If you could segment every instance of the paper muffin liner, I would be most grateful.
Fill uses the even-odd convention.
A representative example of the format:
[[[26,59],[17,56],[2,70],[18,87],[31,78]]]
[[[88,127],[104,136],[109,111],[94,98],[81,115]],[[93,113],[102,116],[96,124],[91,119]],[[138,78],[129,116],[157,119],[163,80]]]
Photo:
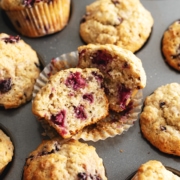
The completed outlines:
[[[108,116],[104,119],[99,121],[96,123],[92,125],[87,126],[81,131],[71,138],[75,139],[82,139],[86,141],[93,141],[104,140],[110,137],[115,137],[113,136],[119,135],[126,131],[131,127],[133,126],[136,120],[137,120],[142,107],[143,101],[143,97],[142,90],[139,90],[135,96],[133,98],[129,104],[127,109],[125,111],[117,113],[118,112],[110,111]],[[76,67],[78,63],[78,53],[79,52],[75,51],[70,53],[64,54],[58,57],[51,60],[51,61],[44,69],[41,73],[34,86],[33,97],[34,98],[39,90],[46,84],[50,76],[63,69],[72,68]],[[57,136],[59,136],[57,132],[53,128],[49,126],[46,121],[42,120],[41,121],[42,125],[45,130],[45,134],[51,138],[53,138]]]
[[[125,111],[121,112],[118,113],[110,110],[110,111],[108,116],[102,120],[98,121],[96,124],[90,125],[86,127],[76,135],[72,138],[77,139],[82,139],[86,141],[93,141],[95,142],[99,140],[104,140],[110,137],[115,137],[113,136],[119,135],[126,131],[131,127],[132,127],[137,119],[142,107],[142,90],[139,90],[130,103]]]
[[[67,24],[69,19],[70,9],[70,4],[71,0],[54,0],[50,2],[44,2],[42,1],[38,3],[33,3],[35,4],[31,6],[33,7],[24,7],[23,9],[17,10],[11,10],[5,11],[16,30],[23,35],[30,37],[38,37],[54,33],[59,31],[63,29]]]

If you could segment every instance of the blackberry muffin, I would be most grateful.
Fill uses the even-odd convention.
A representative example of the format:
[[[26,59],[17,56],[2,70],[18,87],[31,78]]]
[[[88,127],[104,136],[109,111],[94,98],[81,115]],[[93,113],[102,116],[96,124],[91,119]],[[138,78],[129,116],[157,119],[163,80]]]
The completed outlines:
[[[179,177],[171,172],[172,171],[167,170],[163,164],[159,161],[155,160],[149,160],[149,161],[143,164],[139,167],[137,172],[133,178],[130,180],[180,180],[180,177]]]
[[[14,147],[12,142],[8,135],[5,134],[3,130],[2,131],[0,126],[0,174],[2,173],[5,168],[9,163],[10,162],[12,161],[12,158],[14,154]]]
[[[143,110],[140,116],[140,124],[141,130],[144,136],[150,143],[161,151],[165,153],[172,154],[178,156],[180,156],[180,130],[179,132],[180,126],[179,120],[180,118],[180,103],[179,105],[180,99],[180,84],[176,83],[171,83],[157,88],[152,94],[147,97],[146,97]]]
[[[63,29],[68,23],[70,12],[70,6],[71,0],[1,0],[0,3],[0,7],[5,11],[16,30],[23,35],[30,37],[38,37],[48,35],[59,31]]]
[[[109,101],[109,108],[114,111],[119,112],[125,110],[131,100],[139,89],[143,89],[146,85],[146,75],[140,59],[134,55],[131,51],[123,49],[117,46],[109,44],[103,45],[87,44],[89,45],[79,46],[78,49],[79,56],[78,67],[83,68],[98,68],[104,76],[104,83],[105,91]]]
[[[6,109],[12,108],[16,108],[30,100],[31,100],[32,96],[33,87],[36,79],[39,75],[40,71],[39,67],[40,67],[38,56],[34,50],[18,36],[14,36],[8,35],[4,33],[0,33],[0,60],[1,58],[0,65],[0,106],[2,106]]]
[[[68,69],[62,70],[50,76],[49,81],[40,90],[36,95],[33,101],[32,107],[32,111],[40,120],[43,119],[59,133],[63,138],[69,138],[87,125],[92,124],[100,120],[108,115],[108,106],[109,106],[107,98],[102,87],[103,76],[98,69],[94,68],[88,68],[84,69],[76,68],[72,68]]]
[[[97,0],[86,7],[86,13],[83,18],[80,25],[80,35],[84,41],[88,44],[90,43],[95,44],[113,44],[128,50],[135,52],[141,48],[147,40],[150,35],[153,24],[153,18],[148,10],[143,6],[139,0]]]
[[[67,141],[63,143],[60,143],[57,138],[52,140],[48,140],[44,141],[39,145],[37,149],[30,153],[27,159],[26,158],[26,163],[24,167],[23,180],[59,180],[63,179],[70,180],[107,180],[105,173],[105,169],[103,165],[103,161],[98,155],[94,147],[92,146],[88,146],[88,144],[79,142],[74,140]]]
[[[125,110],[121,112],[117,112],[109,110],[109,115],[94,124],[86,126],[80,131],[74,135],[73,134],[73,139],[82,139],[86,141],[94,141],[105,140],[105,139],[119,135],[125,132],[131,127],[133,126],[136,120],[137,120],[143,104],[143,99],[142,90],[138,90],[137,94],[132,98],[130,103],[128,105]],[[71,68],[77,67],[78,61],[78,54],[77,50],[72,52],[68,53],[52,59],[51,61],[41,73],[35,84],[33,93],[33,97],[35,97],[38,91],[45,85],[49,78],[51,76],[61,70]],[[47,122],[42,119],[39,121],[43,127],[44,131],[43,135],[49,136],[51,139],[60,135],[47,123]]]

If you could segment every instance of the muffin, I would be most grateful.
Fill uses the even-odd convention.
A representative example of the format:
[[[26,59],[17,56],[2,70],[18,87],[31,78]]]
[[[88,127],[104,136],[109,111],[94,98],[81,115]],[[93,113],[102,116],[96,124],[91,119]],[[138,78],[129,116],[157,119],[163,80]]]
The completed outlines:
[[[83,68],[98,68],[104,76],[104,85],[105,91],[109,101],[109,108],[114,111],[119,112],[125,110],[131,100],[138,91],[138,90],[143,89],[146,85],[146,76],[141,60],[130,51],[111,44],[102,45],[88,44],[89,45],[79,46],[78,49],[79,56],[78,67]]]
[[[8,164],[8,163],[12,161],[12,159],[14,152],[14,147],[12,142],[8,135],[5,134],[4,131],[0,129],[0,174],[2,173],[5,168]]]
[[[63,143],[59,143],[57,138],[52,140],[47,140],[42,142],[36,150],[29,154],[28,158],[26,159],[26,163],[24,167],[23,180],[59,180],[63,179],[68,180],[88,180],[92,179],[97,180],[107,180],[105,173],[105,169],[103,165],[103,161],[98,155],[95,148],[92,146],[88,146],[88,144],[79,142],[74,140],[71,140]]]
[[[40,65],[38,57],[36,53],[31,47],[31,46],[26,43],[18,36],[14,36],[8,35],[4,33],[1,33],[0,36],[0,92],[0,106],[2,106],[6,109],[12,108],[16,108],[30,100],[31,100],[32,96],[32,93],[36,78],[39,76],[40,72]]]
[[[153,18],[150,12],[143,6],[139,0],[97,0],[87,6],[86,7],[86,13],[83,18],[80,24],[80,35],[83,41],[88,44],[90,43],[95,44],[113,44],[133,52],[137,51],[142,47],[149,37],[152,29],[153,23]]]
[[[109,110],[109,115],[96,123],[85,127],[79,132],[71,137],[74,139],[82,139],[86,141],[95,141],[104,140],[110,137],[115,137],[113,136],[119,135],[123,133],[133,126],[135,122],[138,118],[138,116],[141,111],[141,110],[143,103],[142,99],[143,95],[142,94],[142,90],[139,90],[135,96],[133,98],[126,108],[126,110],[121,112],[117,112]],[[50,76],[64,69],[73,68],[77,67],[79,55],[78,57],[78,51],[74,51],[69,53],[63,54],[57,57],[52,59],[48,65],[44,68],[37,80],[35,84],[33,93],[33,97],[35,97],[37,93],[47,82]],[[43,134],[44,136],[48,136],[51,138],[59,136],[59,135],[47,122],[42,119],[39,121],[43,127],[44,130]]]
[[[54,33],[59,31],[63,29],[67,24],[69,19],[70,11],[70,5],[71,1],[69,0],[1,0],[0,2],[0,6],[6,13],[16,30],[20,33],[25,36],[32,37],[38,37]]]
[[[180,71],[180,50],[179,46],[180,42],[180,33],[179,35],[180,27],[180,20],[176,20],[178,21],[173,22],[164,33],[163,35],[162,42],[162,52],[165,58],[165,60],[169,66],[170,66],[178,71]]]
[[[143,164],[139,167],[137,172],[133,178],[130,180],[180,180],[180,177],[179,177],[171,172],[172,171],[167,170],[163,164],[159,161],[155,160],[149,160],[149,161]]]
[[[108,115],[108,101],[103,88],[102,89],[103,76],[98,69],[94,68],[88,68],[84,69],[76,68],[71,68],[69,69],[62,70],[50,76],[49,81],[40,90],[36,95],[33,101],[32,108],[32,112],[41,120],[42,118],[46,121],[64,138],[69,138],[87,125],[92,124],[100,120]]]
[[[180,84],[178,83],[171,83],[159,87],[150,95],[146,97],[143,110],[140,116],[140,127],[143,135],[150,143],[161,151],[165,153],[171,154],[173,155],[180,156],[180,125],[179,121],[180,117],[180,103],[179,105],[180,99]]]

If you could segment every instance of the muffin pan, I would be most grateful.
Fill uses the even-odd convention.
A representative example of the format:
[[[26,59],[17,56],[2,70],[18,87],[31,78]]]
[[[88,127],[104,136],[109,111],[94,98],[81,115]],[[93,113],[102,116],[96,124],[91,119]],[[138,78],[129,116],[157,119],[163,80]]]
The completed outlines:
[[[88,144],[95,146],[100,157],[103,158],[105,167],[107,172],[107,176],[109,180],[124,180],[143,163],[149,160],[160,160],[164,165],[175,169],[180,170],[180,157],[172,156],[161,152],[154,147],[147,141],[142,136],[139,125],[139,118],[127,132],[117,136],[96,142],[88,141]],[[179,72],[176,71],[168,66],[165,62],[161,52],[161,40],[164,32],[172,22],[180,18],[179,9],[180,5],[180,1],[176,0],[141,0],[142,4],[150,11],[154,19],[154,24],[151,35],[147,42],[139,51],[135,53],[142,61],[147,77],[147,84],[143,92],[143,100],[161,85],[163,85],[174,82],[180,83]],[[41,126],[37,121],[31,110],[31,102],[30,102],[16,109],[5,110],[0,107],[0,123],[6,127],[9,130],[14,141],[15,151],[13,162],[7,169],[5,174],[0,179],[5,180],[21,180],[25,159],[31,151],[37,148],[44,137],[42,134],[43,130]],[[94,1],[92,0],[72,0],[71,13],[68,25],[60,32],[45,37],[37,38],[29,38],[22,36],[20,37],[29,44],[40,54],[46,65],[50,62],[51,59],[57,57],[62,54],[77,51],[77,47],[84,44],[79,35],[79,24],[85,12],[85,6]],[[12,26],[4,12],[0,11],[0,32],[4,32],[8,34],[14,35],[18,34]]]

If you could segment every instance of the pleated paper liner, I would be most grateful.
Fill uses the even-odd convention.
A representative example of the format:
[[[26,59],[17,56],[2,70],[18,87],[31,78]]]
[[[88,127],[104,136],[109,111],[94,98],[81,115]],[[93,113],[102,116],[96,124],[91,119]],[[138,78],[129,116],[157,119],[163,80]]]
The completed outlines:
[[[140,90],[133,99],[128,106],[128,108],[123,112],[119,113],[112,111],[110,111],[109,116],[102,120],[97,122],[96,124],[90,125],[86,127],[80,132],[75,136],[72,138],[78,139],[82,139],[86,141],[93,141],[104,140],[110,137],[115,137],[113,136],[119,135],[126,131],[131,127],[135,124],[134,123],[138,118],[138,116],[141,110],[142,104],[142,90]]]
[[[26,6],[24,8],[22,4],[22,8],[17,10],[5,10],[5,11],[11,22],[17,31],[23,35],[30,37],[40,37],[46,35],[52,34],[56,32],[61,31],[68,23],[69,18],[70,14],[70,6],[71,0],[56,0],[48,2],[42,1],[37,2],[31,1],[35,3],[32,5],[29,4],[30,7]]]
[[[40,74],[34,86],[33,95],[33,99],[37,93],[47,82],[50,76],[61,70],[70,68],[75,67],[77,66],[78,60],[78,55],[77,51],[72,52],[67,54],[64,54],[56,58],[52,59],[50,63],[46,66]]]
[[[126,111],[118,113],[116,112],[110,111],[109,116],[102,120],[97,122],[96,124],[90,125],[84,128],[84,129],[74,136],[71,138],[78,139],[82,139],[86,141],[93,141],[104,140],[110,137],[115,137],[113,136],[119,135],[126,131],[131,127],[135,124],[134,123],[138,118],[138,116],[141,111],[142,106],[143,102],[142,100],[143,98],[142,90],[139,90],[130,103]],[[51,60],[51,61],[44,69],[40,74],[39,78],[36,81],[34,88],[33,94],[33,98],[34,98],[39,90],[45,85],[48,80],[50,76],[63,69],[72,68],[76,67],[78,63],[78,55],[77,51],[74,51],[60,56]],[[45,134],[51,138],[58,136],[57,132],[44,121],[44,120],[40,120],[42,125],[45,130]]]

